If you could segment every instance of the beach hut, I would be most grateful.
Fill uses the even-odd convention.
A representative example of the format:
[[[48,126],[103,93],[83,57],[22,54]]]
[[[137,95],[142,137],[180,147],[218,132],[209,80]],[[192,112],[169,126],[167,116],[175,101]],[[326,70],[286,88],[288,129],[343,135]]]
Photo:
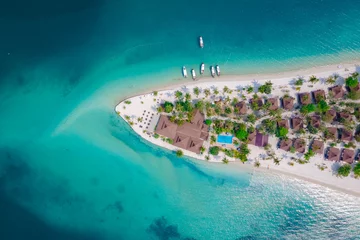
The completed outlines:
[[[291,121],[292,129],[295,131],[300,131],[298,130],[303,129],[303,119],[299,117],[293,117],[292,119],[291,117]]]
[[[248,107],[247,109],[247,105],[245,101],[241,101],[241,102],[236,103],[234,107],[237,109],[238,109],[238,113],[242,115],[247,113]]]
[[[338,99],[343,98],[343,97],[345,93],[345,92],[342,86],[339,85],[329,88],[329,91],[333,98]]]
[[[344,128],[342,128],[341,131],[341,138],[339,138],[343,141],[352,141],[353,135],[352,131],[350,131]]]
[[[354,160],[355,153],[354,150],[348,149],[343,149],[341,157],[342,161],[346,162],[350,164],[352,164]]]
[[[340,151],[339,149],[334,147],[330,147],[327,152],[327,159],[331,161],[339,161],[340,159],[340,155],[341,157]]]
[[[305,151],[306,143],[304,139],[303,139],[297,138],[299,139],[295,139],[293,144],[296,151],[300,153],[304,153]]]
[[[319,154],[323,154],[324,148],[324,142],[318,140],[314,140],[312,143],[311,148],[313,152]]]
[[[317,90],[312,92],[316,103],[320,102],[321,100],[325,100],[325,91],[321,89]]]
[[[343,111],[338,113],[339,122],[351,122],[352,120],[352,115],[348,112]]]
[[[269,108],[269,110],[277,110],[279,106],[278,103],[278,98],[274,97],[275,98],[271,98],[267,99],[267,102],[271,104]]]
[[[293,110],[294,104],[294,98],[289,96],[286,96],[282,98],[283,107],[285,110],[289,110],[289,111]]]
[[[285,139],[281,140],[279,144],[279,148],[285,151],[290,151],[290,149],[292,146],[292,140],[290,139]]]
[[[299,96],[300,103],[303,105],[306,105],[312,103],[311,94],[307,92],[303,93],[300,93]]]
[[[337,112],[333,109],[330,109],[325,113],[324,120],[327,122],[331,123],[335,121],[337,116]]]
[[[336,127],[327,127],[325,133],[324,132],[324,136],[326,139],[330,139],[337,140],[338,138],[338,131]]]
[[[277,123],[279,128],[282,127],[288,129],[289,129],[289,123],[288,119],[281,119],[283,120],[279,120]]]
[[[321,123],[321,119],[319,115],[314,115],[310,117],[310,123],[313,127],[318,128],[320,127]]]

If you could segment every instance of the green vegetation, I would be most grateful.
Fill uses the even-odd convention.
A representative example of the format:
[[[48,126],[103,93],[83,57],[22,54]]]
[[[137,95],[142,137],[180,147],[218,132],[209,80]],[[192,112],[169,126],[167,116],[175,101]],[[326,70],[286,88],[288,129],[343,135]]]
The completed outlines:
[[[155,96],[159,95],[158,94],[158,91],[154,91],[153,94]]]
[[[260,168],[258,167],[260,167],[260,163],[261,162],[257,161],[254,163],[254,167]]]
[[[265,129],[265,131],[269,134],[275,134],[276,132],[277,126],[276,121],[272,120],[269,118],[267,119],[266,119],[262,121],[262,125]]]
[[[276,136],[281,139],[285,138],[288,133],[288,129],[284,127],[279,127],[276,132]]]
[[[191,99],[191,94],[190,93],[186,93],[185,95],[185,99],[186,101],[190,101]]]
[[[166,101],[164,104],[164,111],[167,113],[173,112],[172,111],[174,107],[173,103]]]
[[[345,177],[349,176],[349,175],[351,171],[351,165],[349,164],[345,164],[340,167],[338,169],[337,175],[340,177]]]
[[[226,86],[224,86],[223,91],[224,95],[225,93],[229,93],[230,91],[230,89]]]
[[[127,104],[131,104],[131,101],[129,100],[127,100],[123,103]]]
[[[336,83],[336,80],[334,76],[329,76],[326,80],[326,84],[327,84],[331,85]]]
[[[220,150],[221,149],[217,146],[213,146],[209,148],[209,153],[213,155],[218,155]]]
[[[290,148],[290,152],[293,153],[295,153],[295,147],[291,146]]]
[[[200,89],[197,87],[196,86],[193,90],[193,92],[196,96],[197,97],[198,97],[200,93]]]
[[[349,76],[349,77],[345,79],[346,86],[350,88],[353,88],[357,86],[358,85],[358,81],[357,78],[353,77],[354,76]]]
[[[311,77],[310,75],[309,82],[310,82],[314,84],[318,82],[319,80],[316,76],[312,75]]]
[[[320,100],[320,101],[317,105],[317,111],[321,112],[319,113],[324,113],[328,111],[330,108],[328,104],[327,104],[325,100]]]
[[[300,77],[295,81],[295,85],[298,86],[302,86],[303,85],[304,79]]]
[[[346,144],[344,144],[345,149],[346,148],[351,148],[355,149],[356,148],[356,144],[355,146],[354,142],[350,142]]]
[[[167,138],[166,141],[167,142],[170,144],[173,144],[173,139],[169,138]]]
[[[211,94],[210,89],[204,89],[205,98],[206,97],[207,97]]]
[[[212,120],[210,119],[206,119],[205,122],[206,125],[210,126],[212,124]]]
[[[225,149],[224,152],[226,156],[230,157],[234,157],[234,151],[230,149]]]
[[[300,114],[301,113],[304,115],[306,115],[310,113],[315,111],[316,109],[315,105],[313,104],[306,104],[308,105],[303,105],[300,110]]]
[[[254,114],[251,114],[247,115],[247,121],[248,121],[253,124],[256,122],[256,116]]]
[[[267,81],[266,83],[265,81],[265,84],[260,86],[258,89],[258,90],[260,93],[271,94],[272,89],[272,85],[271,81]]]
[[[177,150],[176,153],[177,158],[178,157],[182,157],[183,155],[183,151],[181,150]]]
[[[360,163],[358,163],[354,166],[353,171],[356,178],[360,177]]]
[[[248,136],[248,132],[247,131],[246,126],[245,124],[241,124],[240,123],[239,128],[236,132],[235,135],[238,139],[242,141],[246,141]]]
[[[200,154],[203,154],[205,152],[206,148],[202,146],[201,146],[200,150]]]
[[[227,158],[223,158],[222,161],[224,164],[228,164],[229,162]]]
[[[312,157],[316,154],[312,151],[314,150],[309,150],[308,152],[304,154],[304,156],[305,160],[309,161],[311,157]]]
[[[254,90],[252,86],[250,86],[247,88],[247,92],[248,94],[253,92],[253,90]]]
[[[236,151],[236,156],[234,156],[244,163],[245,162],[248,160],[247,157],[248,154],[250,154],[250,151],[247,145],[248,144],[242,144],[240,147],[240,149],[237,153]]]
[[[183,97],[183,93],[180,91],[176,91],[175,93],[175,97],[177,100],[181,100]]]
[[[218,89],[216,88],[214,88],[213,91],[214,95],[218,95],[219,93]]]

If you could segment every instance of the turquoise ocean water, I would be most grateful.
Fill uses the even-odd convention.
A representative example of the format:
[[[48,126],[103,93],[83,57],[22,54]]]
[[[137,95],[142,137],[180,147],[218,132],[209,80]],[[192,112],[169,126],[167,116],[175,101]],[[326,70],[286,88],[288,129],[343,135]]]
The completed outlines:
[[[359,199],[330,189],[284,176],[234,170],[230,166],[209,164],[190,159],[178,159],[171,153],[150,145],[137,137],[113,111],[115,105],[125,97],[169,83],[181,83],[181,65],[198,68],[201,62],[208,64],[221,64],[223,73],[239,74],[280,71],[359,59],[360,45],[360,6],[356,0],[299,0],[182,1],[122,1],[102,0],[53,2],[40,0],[32,1],[14,0],[0,7],[0,109],[0,239],[256,239],[360,239],[360,210]],[[201,34],[205,42],[205,49],[198,49],[197,38]]]

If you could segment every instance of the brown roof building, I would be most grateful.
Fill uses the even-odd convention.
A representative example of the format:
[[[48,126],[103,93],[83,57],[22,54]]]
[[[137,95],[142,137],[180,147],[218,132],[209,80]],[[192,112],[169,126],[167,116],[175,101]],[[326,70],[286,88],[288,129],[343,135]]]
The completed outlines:
[[[311,146],[312,151],[318,154],[323,154],[324,148],[324,142],[318,140],[314,140]]]
[[[291,124],[294,131],[300,131],[298,130],[303,129],[303,119],[299,117],[294,117],[292,118],[291,119]]]
[[[286,110],[292,110],[294,106],[294,98],[289,96],[284,97],[282,98],[283,108]]]
[[[287,128],[285,129],[289,129],[289,123],[288,119],[281,119],[283,120],[279,120],[277,123],[279,128],[282,127]]]
[[[297,138],[299,139],[295,139],[293,144],[296,151],[300,153],[304,153],[305,151],[306,143],[304,139],[303,139]]]
[[[283,139],[285,140],[281,140],[279,146],[279,148],[285,151],[290,151],[290,149],[292,146],[292,140],[290,139]]]
[[[256,131],[254,131],[248,135],[248,143],[259,147],[263,147],[267,145],[268,143],[268,135],[261,134],[260,132]]]
[[[316,115],[314,115],[310,117],[310,123],[313,127],[318,128],[319,128],[321,123],[321,119],[320,116]]]
[[[343,97],[345,94],[345,92],[342,86],[339,85],[329,88],[329,90],[331,93],[333,98],[337,99],[342,98],[343,98]]]
[[[312,92],[316,103],[320,102],[321,100],[325,100],[325,91],[320,89]]]
[[[325,138],[330,139],[337,140],[338,138],[338,132],[337,128],[333,127],[327,127],[324,135]]]
[[[329,109],[325,114],[325,121],[329,122],[330,123],[331,123],[335,121],[337,116],[337,112],[333,109]]]
[[[260,98],[255,98],[257,99],[252,98],[251,100],[250,98],[250,104],[257,103],[258,107],[262,107],[263,105],[263,100]]]
[[[169,118],[165,115],[161,115],[155,130],[154,132],[173,140],[173,145],[196,153],[200,153],[200,149],[205,139],[206,141],[209,135],[208,130],[208,126],[204,124],[204,117],[199,110],[195,110],[191,122],[185,122],[183,125],[179,126],[177,124],[170,122]]]
[[[269,108],[269,110],[277,110],[279,106],[278,103],[278,98],[270,98],[266,100],[268,101],[266,102],[269,102],[271,104]]]
[[[339,120],[340,122],[344,122],[344,121],[348,122],[352,121],[352,115],[350,113],[346,112],[342,111],[344,112],[339,112],[338,114]]]
[[[339,138],[343,141],[352,141],[353,135],[352,131],[350,131],[344,128],[342,128],[341,131],[341,138]]]
[[[246,114],[247,112],[247,106],[245,101],[240,101],[242,102],[238,102],[234,107],[238,109],[238,113],[241,114]]]
[[[339,149],[334,147],[330,147],[327,152],[327,159],[331,161],[339,161],[340,159],[340,155],[341,157],[340,151]]]
[[[300,103],[303,105],[306,105],[312,103],[311,94],[307,92],[303,93],[300,93],[299,96]]]
[[[341,157],[342,161],[346,162],[350,164],[352,164],[354,160],[355,153],[354,150],[348,149],[343,149]]]

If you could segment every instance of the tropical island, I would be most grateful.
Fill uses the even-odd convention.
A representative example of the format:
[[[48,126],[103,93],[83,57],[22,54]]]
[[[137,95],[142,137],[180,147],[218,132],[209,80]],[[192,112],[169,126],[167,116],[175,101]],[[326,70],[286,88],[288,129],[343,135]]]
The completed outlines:
[[[256,169],[261,168],[284,172],[348,191],[360,193],[360,164],[359,160],[360,138],[360,90],[359,75],[355,67],[339,69],[308,75],[265,80],[236,81],[236,77],[224,81],[212,80],[208,82],[196,82],[168,90],[156,91],[126,99],[116,106],[116,111],[143,138],[155,144],[173,151],[179,157],[184,155],[203,160],[222,163],[238,162]]]

